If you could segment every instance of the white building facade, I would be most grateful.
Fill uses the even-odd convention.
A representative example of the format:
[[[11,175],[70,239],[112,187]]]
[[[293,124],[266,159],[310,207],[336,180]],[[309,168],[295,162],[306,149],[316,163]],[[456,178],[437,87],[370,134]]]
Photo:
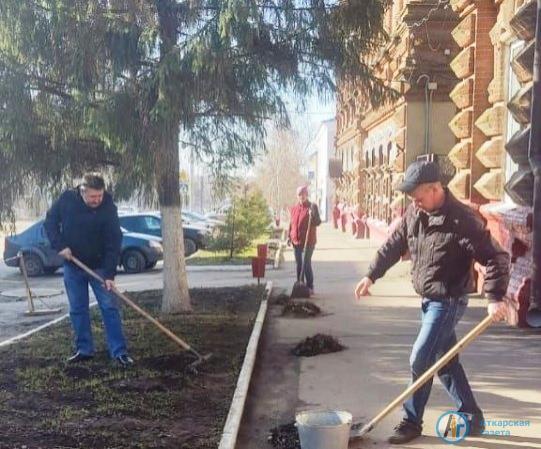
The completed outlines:
[[[322,221],[328,221],[331,217],[335,190],[334,185],[329,176],[329,161],[334,155],[334,150],[336,131],[336,120],[333,118],[321,122],[316,134],[307,146],[308,166],[308,173],[310,196],[310,200],[318,205]]]

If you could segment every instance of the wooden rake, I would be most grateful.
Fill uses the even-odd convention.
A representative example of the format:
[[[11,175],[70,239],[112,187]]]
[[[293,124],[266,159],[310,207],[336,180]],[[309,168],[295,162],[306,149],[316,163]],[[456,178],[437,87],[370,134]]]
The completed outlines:
[[[132,300],[128,296],[121,292],[114,286],[111,291],[122,300],[130,307],[157,327],[165,335],[179,346],[197,357],[195,361],[188,366],[193,370],[202,363],[208,360],[212,357],[212,353],[202,355],[182,339],[175,334],[147,312],[140,307]],[[105,284],[105,280],[82,262],[72,255],[69,260],[95,279]]]

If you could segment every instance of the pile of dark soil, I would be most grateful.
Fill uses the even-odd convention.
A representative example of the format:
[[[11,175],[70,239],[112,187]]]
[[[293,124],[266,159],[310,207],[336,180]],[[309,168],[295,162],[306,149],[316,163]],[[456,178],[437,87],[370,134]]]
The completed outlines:
[[[132,369],[120,369],[111,363],[104,346],[103,326],[97,308],[92,309],[92,327],[98,351],[93,360],[77,365],[67,365],[64,360],[72,352],[69,323],[65,321],[18,344],[0,350],[0,449],[38,449],[75,448],[98,449],[114,448],[131,449],[205,449],[218,446],[221,434],[253,324],[264,289],[243,287],[190,290],[194,312],[160,317],[164,324],[204,354],[212,351],[213,357],[199,366],[196,374],[186,368],[195,360],[193,356],[179,349],[151,324],[130,309],[123,309],[124,329],[135,364]],[[155,316],[159,315],[161,296],[160,290],[129,294],[137,303]]]
[[[292,316],[300,318],[314,317],[321,314],[321,309],[316,305],[310,302],[306,301],[299,302],[293,301],[289,301],[284,307],[282,313],[283,316]]]
[[[309,357],[321,354],[325,354],[329,353],[338,352],[347,349],[335,337],[323,334],[316,334],[315,336],[306,338],[294,347],[291,351],[293,355],[300,356]]]
[[[301,449],[299,436],[298,431],[296,427],[294,421],[271,429],[268,438],[269,443],[274,447],[278,449]]]

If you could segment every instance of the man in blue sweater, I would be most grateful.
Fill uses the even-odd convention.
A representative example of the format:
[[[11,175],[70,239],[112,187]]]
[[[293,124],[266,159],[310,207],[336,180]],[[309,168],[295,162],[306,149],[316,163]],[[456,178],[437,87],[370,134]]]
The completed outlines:
[[[110,292],[114,285],[114,279],[120,254],[122,236],[116,207],[110,194],[106,193],[104,179],[98,174],[86,174],[84,178],[83,184],[74,189],[64,192],[48,211],[45,221],[45,229],[52,246],[66,259],[63,269],[65,286],[69,301],[71,322],[75,335],[76,353],[67,360],[72,363],[86,361],[93,357],[94,350],[89,311],[89,283],[93,290],[100,308],[105,328],[110,356],[124,367],[132,365],[133,361],[128,355],[117,301],[115,296]],[[104,285],[91,277],[69,260],[73,255],[105,279]]]

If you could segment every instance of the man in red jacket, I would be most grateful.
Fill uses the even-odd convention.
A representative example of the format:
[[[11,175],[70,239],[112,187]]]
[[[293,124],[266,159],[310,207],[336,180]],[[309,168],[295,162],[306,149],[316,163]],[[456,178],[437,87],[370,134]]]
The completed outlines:
[[[304,266],[304,276],[311,295],[314,295],[314,279],[311,261],[316,242],[316,227],[320,225],[321,221],[317,205],[313,204],[308,201],[308,190],[306,186],[302,186],[297,189],[298,202],[291,210],[291,216],[288,234],[288,244],[293,244],[297,269],[297,279],[301,280],[301,274],[304,248],[306,244],[304,256],[305,261]],[[310,229],[308,229],[308,224],[310,220]]]

